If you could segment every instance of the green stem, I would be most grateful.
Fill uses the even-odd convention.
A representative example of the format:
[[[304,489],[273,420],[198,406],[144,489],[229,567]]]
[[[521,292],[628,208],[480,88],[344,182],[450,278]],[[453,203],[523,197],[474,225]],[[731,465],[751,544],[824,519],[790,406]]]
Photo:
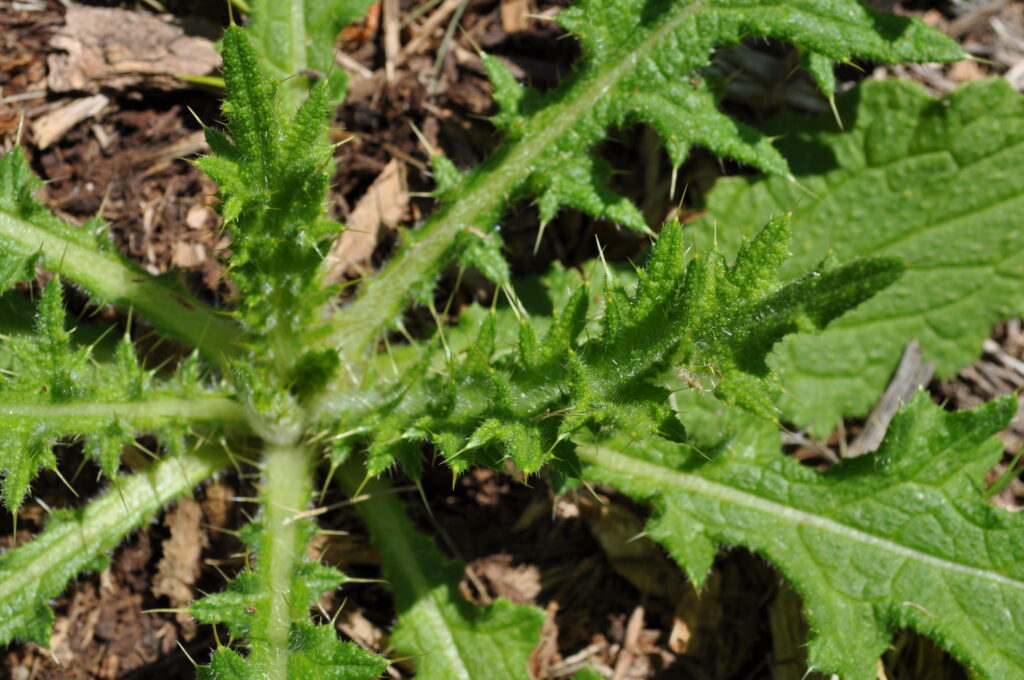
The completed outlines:
[[[246,411],[234,400],[223,397],[201,397],[194,399],[163,399],[135,402],[84,403],[76,402],[61,404],[0,404],[0,422],[22,418],[45,419],[49,418],[56,419],[67,417],[84,418],[122,418],[130,421],[171,419],[189,422],[215,422],[236,424],[246,421]]]
[[[416,627],[416,639],[419,647],[441,656],[438,665],[445,669],[445,677],[455,680],[471,680],[472,676],[462,655],[468,650],[461,649],[443,606],[446,596],[443,569],[440,556],[435,547],[416,531],[407,515],[402,502],[390,492],[390,486],[386,480],[376,478],[364,481],[365,468],[360,462],[350,462],[339,469],[339,482],[350,498],[358,491],[363,497],[355,505],[368,529],[374,545],[379,551],[395,600],[400,619]]]
[[[220,364],[239,349],[241,331],[230,319],[188,294],[141,270],[128,265],[115,255],[98,252],[12,215],[0,211],[0,236],[14,242],[26,253],[39,253],[43,260],[43,266],[83,286],[99,300],[128,307],[141,314],[159,328],[178,339],[200,350],[204,355]]]
[[[266,680],[286,680],[288,676],[289,645],[288,638],[292,621],[306,616],[306,612],[293,612],[288,598],[293,586],[293,571],[305,548],[306,534],[300,530],[301,523],[296,521],[296,514],[306,509],[312,494],[310,465],[311,453],[307,447],[293,444],[268,444],[264,454],[263,485],[264,529],[258,552],[257,577],[263,591],[272,594],[269,603],[269,615],[258,617],[258,628],[252,631],[253,652],[255,666],[266,668]]]
[[[355,364],[382,326],[399,315],[415,290],[438,274],[450,255],[455,238],[461,230],[471,227],[490,229],[500,209],[530,175],[537,159],[594,109],[600,99],[605,96],[670,34],[695,13],[704,3],[699,0],[678,10],[674,16],[649,32],[630,53],[606,70],[592,69],[592,76],[577,79],[557,101],[531,117],[515,141],[507,142],[468,178],[458,200],[440,210],[414,237],[414,241],[398,253],[385,270],[368,281],[357,299],[335,317],[333,331],[323,342],[338,349],[344,361]]]
[[[51,516],[45,530],[29,543],[3,554],[0,558],[0,645],[16,638],[49,645],[49,626],[53,616],[43,603],[59,595],[67,583],[83,570],[101,568],[99,561],[128,534],[170,501],[186,492],[228,464],[228,455],[219,448],[206,447],[164,460],[145,470],[117,478],[110,491],[77,510]]]

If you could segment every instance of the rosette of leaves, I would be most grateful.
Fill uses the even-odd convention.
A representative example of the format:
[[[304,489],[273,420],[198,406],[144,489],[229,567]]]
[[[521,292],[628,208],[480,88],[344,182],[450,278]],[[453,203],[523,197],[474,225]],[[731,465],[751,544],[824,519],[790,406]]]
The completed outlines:
[[[674,465],[688,439],[669,397],[682,384],[714,393],[771,421],[777,382],[764,357],[785,334],[819,329],[897,279],[904,265],[889,258],[805,266],[788,284],[778,279],[790,235],[787,217],[777,217],[729,263],[716,248],[688,254],[680,225],[666,225],[633,287],[611,274],[599,285],[578,281],[559,293],[567,303],[557,319],[529,318],[513,293],[493,227],[510,199],[536,194],[545,221],[565,204],[645,230],[633,209],[604,186],[608,168],[589,154],[610,126],[648,123],[660,133],[676,165],[692,143],[785,176],[790,171],[767,139],[722,115],[715,106],[719,85],[699,72],[714,47],[754,36],[791,41],[805,52],[805,64],[827,89],[831,59],[957,59],[959,47],[915,21],[876,14],[853,0],[637,2],[587,1],[563,17],[585,49],[575,77],[545,96],[520,88],[490,59],[505,139],[494,156],[468,174],[438,163],[440,207],[428,225],[411,233],[392,262],[339,311],[320,276],[328,239],[339,227],[325,212],[330,149],[324,142],[330,85],[317,84],[302,103],[260,73],[262,61],[239,28],[224,36],[227,133],[206,130],[214,155],[199,163],[220,184],[221,211],[234,242],[227,267],[239,293],[233,312],[222,313],[120,259],[93,224],[76,230],[45,212],[30,196],[34,181],[18,151],[0,164],[0,243],[5,248],[4,284],[31,277],[39,264],[84,287],[97,302],[123,304],[192,348],[216,378],[208,389],[190,372],[185,385],[143,370],[125,342],[110,367],[95,367],[65,334],[58,283],[44,291],[35,340],[12,343],[10,394],[30,411],[44,404],[46,425],[1,459],[13,498],[40,464],[49,465],[53,438],[80,436],[109,474],[128,431],[162,432],[149,409],[173,396],[177,401],[168,422],[191,443],[228,421],[238,423],[245,444],[260,446],[259,517],[242,532],[248,562],[224,590],[194,604],[195,616],[224,627],[230,636],[199,673],[208,678],[373,678],[388,663],[339,640],[332,626],[314,622],[309,609],[320,594],[346,581],[340,571],[307,559],[313,467],[330,442],[366,444],[371,477],[398,461],[415,478],[427,441],[459,472],[472,464],[512,463],[533,474],[549,463],[560,475],[614,480],[630,493],[659,502],[645,481],[615,476],[626,471],[600,447],[627,441],[664,454]],[[197,455],[189,445],[181,455],[125,482],[72,517],[59,513],[39,539],[0,557],[0,633],[46,642],[49,624],[46,603],[78,569],[98,567],[102,553],[162,504],[224,464],[223,456]],[[467,639],[486,646],[510,627],[536,626],[536,612],[499,605],[480,612],[452,597],[455,568],[408,536],[408,521],[381,553],[402,609],[395,642],[414,654],[441,654],[423,661],[424,674],[516,678],[534,632],[519,630],[506,666],[478,669],[464,660]],[[506,285],[517,316],[513,340],[505,340],[502,323],[487,314],[461,352],[439,340],[411,345],[412,368],[395,379],[383,377],[373,341],[415,295],[429,295],[441,266],[458,253]],[[887,611],[897,591],[879,596],[874,627],[862,626],[847,648],[825,634],[814,662],[860,674],[890,624],[917,624],[972,661],[987,652],[978,635],[959,635]],[[770,554],[805,589],[811,607],[845,607],[844,593],[831,593],[778,545],[763,546],[764,535],[720,528],[698,510],[681,515],[692,522],[693,554],[679,558],[696,579],[718,543],[736,541]],[[692,467],[692,487],[743,521],[748,477],[769,478],[780,465],[766,451],[758,464],[731,476],[713,465]],[[961,592],[994,598],[1016,588],[1013,545],[996,556],[1007,563],[996,591],[969,579]],[[946,574],[945,565],[916,558],[934,549],[888,529],[881,539],[913,554],[930,580]],[[811,516],[804,497],[761,499],[782,519]],[[866,543],[858,517],[843,517],[842,551]],[[959,510],[970,502],[963,474],[944,493]],[[1017,528],[986,518],[980,535],[997,542]],[[119,410],[94,423],[86,406],[117,402]],[[892,456],[918,445],[921,437],[907,436],[890,445]],[[117,492],[135,489],[122,498],[128,519],[114,523]],[[987,622],[992,632],[1012,631],[1013,616]],[[424,570],[394,564],[420,551]],[[369,517],[370,532],[388,539],[387,525]],[[977,438],[953,437],[949,441],[970,453]],[[72,423],[57,406],[79,399]],[[74,542],[83,535],[103,537],[88,548]],[[987,673],[1013,667],[977,663]],[[786,468],[782,482],[805,481]],[[176,462],[184,466],[177,482],[169,473]],[[345,446],[335,446],[335,465],[346,455]],[[43,586],[34,591],[27,585],[37,573]],[[310,24],[293,12],[292,28]],[[292,51],[306,47],[292,32]],[[870,488],[885,482],[865,473]],[[225,411],[211,418],[214,399]]]

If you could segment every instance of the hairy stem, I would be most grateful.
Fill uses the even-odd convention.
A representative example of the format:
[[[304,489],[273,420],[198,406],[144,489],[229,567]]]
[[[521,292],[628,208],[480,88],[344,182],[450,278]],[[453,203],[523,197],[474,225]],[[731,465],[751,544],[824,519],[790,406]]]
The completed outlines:
[[[246,411],[234,400],[223,397],[201,397],[193,399],[160,399],[148,401],[131,402],[43,404],[0,403],[0,424],[8,419],[33,418],[44,418],[57,419],[63,417],[87,418],[91,417],[102,418],[118,417],[129,421],[170,419],[189,422],[213,422],[234,424],[246,422]]]
[[[228,318],[188,294],[141,270],[130,267],[114,256],[95,251],[6,213],[0,212],[0,235],[15,242],[28,253],[37,252],[42,255],[44,266],[81,285],[99,300],[128,307],[140,313],[155,325],[176,338],[198,349],[206,356],[220,365],[238,350],[241,337],[240,329]]]
[[[0,559],[0,644],[16,637],[48,645],[49,610],[40,604],[57,596],[80,571],[92,568],[130,532],[170,501],[186,492],[228,464],[228,455],[219,448],[206,447],[164,460],[143,471],[118,478],[108,492],[72,513],[51,518],[46,529],[31,542],[4,554]]]
[[[288,597],[292,589],[294,568],[305,547],[305,535],[300,529],[301,524],[296,519],[296,514],[305,510],[312,493],[309,448],[294,444],[268,444],[264,457],[263,483],[264,531],[260,544],[257,574],[263,591],[271,594],[269,616],[260,616],[258,626],[252,633],[252,653],[267,670],[266,680],[285,680],[288,676],[288,636],[292,621],[298,616],[304,616],[306,612],[293,612]]]

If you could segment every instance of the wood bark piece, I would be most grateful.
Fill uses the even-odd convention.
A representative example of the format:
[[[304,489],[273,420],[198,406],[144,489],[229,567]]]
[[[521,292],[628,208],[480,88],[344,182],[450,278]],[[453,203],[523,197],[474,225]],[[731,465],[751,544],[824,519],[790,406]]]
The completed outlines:
[[[502,0],[500,6],[500,17],[503,30],[509,34],[519,33],[525,31],[529,26],[529,0]]]
[[[57,109],[42,116],[32,123],[32,131],[38,149],[45,149],[61,139],[72,128],[102,111],[109,104],[109,98],[101,93],[91,96],[72,100],[62,105]]]
[[[157,571],[151,591],[155,597],[166,596],[173,607],[186,607],[194,598],[193,588],[200,570],[199,562],[202,550],[206,543],[206,536],[202,529],[202,510],[200,504],[189,498],[183,498],[176,507],[166,514],[164,521],[171,534],[162,544],[164,554],[157,566]],[[182,626],[186,639],[193,637],[196,631],[196,624],[187,610],[176,613],[176,619]]]
[[[377,244],[379,228],[383,225],[389,227],[396,226],[403,216],[409,203],[409,195],[406,187],[402,165],[396,160],[391,160],[356,205],[346,222],[346,229],[334,244],[326,259],[326,283],[337,283],[345,273],[360,273],[360,267],[369,260]]]
[[[50,42],[51,46],[66,53],[51,54],[47,59],[49,89],[54,92],[78,91],[96,93],[103,89],[122,90],[143,84],[164,89],[174,89],[188,86],[176,75],[207,75],[220,65],[220,57],[209,39],[186,34],[185,29],[169,19],[141,12],[133,12],[114,8],[92,7],[70,4],[65,15],[66,24],[56,32]]]
[[[883,438],[892,419],[903,403],[907,402],[917,390],[926,385],[931,379],[933,372],[932,364],[924,362],[919,346],[916,340],[908,344],[896,372],[885,392],[875,406],[865,423],[864,427],[847,449],[845,457],[855,457],[877,449]]]
[[[951,23],[946,30],[947,35],[955,39],[959,38],[969,32],[981,29],[987,25],[990,18],[1000,12],[1009,0],[989,0],[989,2],[968,11],[960,16]]]

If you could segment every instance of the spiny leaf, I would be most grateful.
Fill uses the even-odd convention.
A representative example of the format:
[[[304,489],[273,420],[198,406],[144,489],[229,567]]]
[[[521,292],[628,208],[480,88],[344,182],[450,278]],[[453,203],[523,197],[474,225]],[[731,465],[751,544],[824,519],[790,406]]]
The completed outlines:
[[[66,276],[85,288],[97,302],[129,306],[167,333],[199,349],[209,358],[217,362],[234,353],[239,336],[237,327],[191,295],[180,285],[152,276],[117,253],[107,235],[106,225],[100,220],[90,220],[79,228],[67,224],[49,212],[32,194],[42,184],[32,173],[22,150],[16,147],[0,158],[0,289],[5,290],[18,280],[34,279],[36,266],[40,265]]]
[[[364,651],[353,643],[340,643],[332,627],[324,625],[316,626],[308,623],[300,622],[294,624],[288,642],[290,657],[287,673],[288,680],[372,680],[380,677],[387,664],[386,660]],[[241,656],[229,648],[221,647],[213,653],[210,665],[197,668],[197,680],[255,680],[264,677]]]
[[[456,243],[456,247],[460,264],[464,267],[474,267],[482,273],[490,280],[501,286],[511,286],[511,278],[508,265],[501,251],[502,240],[497,233],[484,234],[473,231],[465,231],[460,233]]]
[[[542,223],[548,222],[562,204],[639,229],[647,228],[635,206],[609,189],[610,166],[588,153],[609,127],[648,123],[658,132],[675,167],[683,163],[691,144],[701,144],[720,156],[730,157],[782,176],[789,173],[784,159],[772,146],[769,139],[722,114],[717,108],[718,88],[699,74],[714,47],[733,43],[753,35],[776,38],[800,46],[817,81],[832,91],[831,62],[863,57],[886,62],[923,59],[956,60],[965,56],[956,44],[917,22],[871,11],[855,0],[805,0],[787,3],[714,1],[677,2],[636,0],[583,0],[560,14],[557,20],[581,41],[584,57],[576,67],[602,88],[598,97],[584,105],[570,132],[553,142],[530,167],[529,190],[538,197]],[[484,61],[495,85],[495,99],[502,111],[493,121],[516,140],[524,133],[529,117],[546,118],[546,108],[571,98],[574,88],[567,86],[546,97],[518,87],[499,60],[491,58]]]
[[[323,592],[337,588],[346,578],[341,572],[327,565],[305,560],[295,563],[288,591],[288,609],[291,613],[286,650],[274,648],[273,641],[264,638],[268,618],[272,616],[273,599],[282,597],[282,593],[266,586],[266,573],[246,569],[229,581],[227,590],[205,596],[192,604],[191,611],[195,618],[204,623],[225,623],[233,638],[246,638],[252,652],[245,658],[225,647],[215,651],[210,666],[200,669],[199,677],[211,680],[245,680],[266,677],[276,657],[284,657],[288,678],[292,680],[370,680],[378,677],[388,664],[387,660],[360,649],[357,645],[339,640],[333,626],[312,624],[307,613]],[[242,530],[241,537],[253,551],[253,559],[259,562],[261,552],[279,549],[263,524],[251,523]],[[304,546],[314,528],[301,521],[300,540]]]
[[[544,337],[521,315],[518,352],[496,357],[497,319],[481,318],[475,340],[437,372],[426,371],[428,355],[399,381],[373,414],[358,416],[359,426],[373,431],[368,462],[370,474],[378,474],[397,459],[414,461],[409,474],[418,475],[419,442],[432,441],[455,472],[461,472],[474,462],[495,465],[507,457],[526,473],[534,473],[552,458],[571,464],[574,456],[568,437],[581,428],[617,428],[638,439],[651,436],[677,437],[678,426],[668,407],[666,380],[678,372],[690,375],[703,369],[715,377],[708,389],[771,419],[777,380],[763,359],[779,339],[798,330],[817,330],[898,278],[904,266],[895,260],[867,260],[815,272],[784,286],[775,279],[790,234],[786,217],[772,220],[730,267],[716,249],[695,257],[684,267],[683,233],[677,222],[665,226],[631,293],[614,276],[605,283],[603,316],[586,338],[589,286],[578,286]],[[356,424],[343,418],[334,427],[347,432]]]
[[[812,632],[809,648],[810,667],[854,680],[873,680],[877,661],[897,628],[909,627],[928,635],[983,678],[1024,678],[1024,549],[1019,539],[1024,529],[1024,518],[992,507],[983,501],[983,476],[1002,455],[1002,443],[990,436],[1006,425],[1016,410],[1016,399],[1000,399],[971,412],[949,413],[931,404],[926,394],[919,394],[896,418],[879,452],[848,461],[823,475],[779,454],[770,432],[766,446],[763,428],[744,426],[719,445],[701,446],[699,451],[652,440],[643,444],[629,439],[580,446],[584,478],[611,485],[655,506],[647,534],[665,545],[696,583],[704,578],[719,545],[743,545],[773,561],[804,599]]]
[[[75,244],[89,249],[110,254],[115,254],[113,246],[103,233],[88,229],[78,229],[66,223],[48,211],[32,194],[44,184],[32,172],[24,153],[20,147],[16,147],[0,158],[0,213],[34,224]],[[27,257],[32,253],[28,248],[19,247],[16,241],[4,237],[2,244],[12,255],[17,254]]]
[[[765,212],[793,210],[794,233],[791,245],[795,255],[784,270],[791,274],[811,265],[832,249],[838,259],[897,254],[910,264],[901,281],[831,327],[821,339],[793,336],[779,347],[773,361],[788,389],[779,403],[786,417],[819,433],[828,433],[840,417],[866,414],[888,381],[908,340],[916,338],[939,376],[949,376],[974,359],[994,322],[1024,314],[1024,171],[1024,106],[1024,99],[1000,79],[969,84],[940,100],[931,99],[915,84],[897,81],[867,82],[839,100],[839,113],[848,131],[838,131],[831,117],[782,116],[767,127],[769,133],[800,130],[784,136],[779,145],[810,194],[777,179],[733,179],[721,181],[709,196],[709,215],[697,227],[708,241],[715,223],[723,250],[735,250],[740,234],[756,228]]]
[[[692,144],[703,145],[715,153],[785,176],[790,168],[768,137],[729,118],[716,107],[720,84],[701,75],[714,48],[758,36],[791,42],[815,58],[807,62],[825,85],[824,59],[848,61],[860,57],[887,62],[908,59],[945,62],[966,56],[955,42],[914,19],[879,14],[857,0],[587,0],[561,14],[558,19],[582,42],[583,54],[575,76],[543,96],[519,87],[496,58],[485,59],[501,110],[495,121],[506,137],[495,153],[463,179],[455,192],[447,174],[439,193],[449,198],[384,272],[365,283],[361,296],[332,320],[333,332],[321,341],[340,350],[344,361],[356,362],[378,335],[381,319],[396,319],[403,306],[431,280],[452,255],[457,235],[471,226],[489,234],[512,201],[535,197],[546,220],[560,205],[572,205],[640,230],[648,229],[638,210],[613,193],[602,180],[608,164],[592,156],[592,149],[605,138],[609,128],[648,124],[658,132],[675,166],[683,162]]]
[[[317,528],[301,511],[307,506],[311,492],[309,449],[300,445],[270,442],[264,447],[261,497],[263,510],[258,521],[246,525],[239,534],[251,553],[245,568],[230,581],[226,591],[209,595],[192,604],[191,611],[198,620],[207,623],[224,623],[235,640],[243,638],[248,651],[244,659],[232,651],[220,652],[206,672],[209,678],[288,678],[293,680],[343,678],[366,680],[377,677],[387,664],[385,660],[339,640],[332,625],[315,625],[310,618],[310,609],[324,592],[336,589],[346,578],[340,571],[328,565],[309,559],[306,548]]]
[[[185,388],[177,378],[155,382],[153,372],[143,370],[138,364],[131,341],[125,337],[117,346],[114,363],[100,365],[93,360],[91,347],[74,347],[65,320],[60,280],[55,278],[46,286],[39,301],[35,335],[16,335],[0,342],[10,360],[0,381],[0,471],[3,475],[3,504],[11,511],[18,509],[39,467],[56,468],[53,446],[62,438],[74,437],[85,441],[84,454],[97,462],[104,474],[112,479],[118,468],[122,447],[134,441],[137,432],[150,432],[166,442],[180,437],[180,426],[197,421],[240,421],[243,416],[235,403],[205,389],[199,380]]]
[[[457,191],[465,177],[450,159],[444,156],[436,155],[431,157],[432,174],[435,184],[433,192],[434,198],[442,202],[451,200],[457,196]]]
[[[239,315],[248,327],[259,332],[273,331],[284,342],[313,319],[313,311],[327,299],[327,293],[319,283],[319,267],[325,252],[323,238],[341,227],[323,217],[327,183],[326,167],[332,152],[325,139],[328,105],[326,85],[314,86],[296,111],[283,114],[276,86],[268,80],[244,31],[234,26],[226,31],[223,43],[224,72],[227,91],[224,108],[232,138],[208,129],[207,136],[216,155],[200,158],[197,165],[219,183],[223,200],[222,213],[233,236],[229,270],[241,293]],[[277,356],[278,363],[288,358]]]

